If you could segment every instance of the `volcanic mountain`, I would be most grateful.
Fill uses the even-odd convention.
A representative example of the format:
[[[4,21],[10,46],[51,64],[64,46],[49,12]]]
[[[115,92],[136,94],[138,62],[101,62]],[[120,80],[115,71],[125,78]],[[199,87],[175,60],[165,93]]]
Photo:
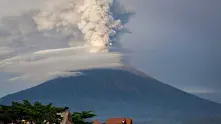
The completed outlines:
[[[8,95],[0,99],[0,104],[9,104],[13,101],[29,100],[33,102],[35,101],[39,101],[43,103],[52,103],[57,106],[69,106],[72,111],[91,110],[95,111],[99,118],[116,117],[123,116],[135,118],[142,120],[150,120],[154,118],[175,118],[177,121],[180,118],[200,118],[201,120],[207,118],[218,118],[221,114],[221,105],[198,97],[185,92],[163,83],[143,73],[131,68],[125,67],[120,68],[104,68],[96,69],[80,70],[81,74],[77,76],[65,77],[61,77],[51,80],[29,89]]]

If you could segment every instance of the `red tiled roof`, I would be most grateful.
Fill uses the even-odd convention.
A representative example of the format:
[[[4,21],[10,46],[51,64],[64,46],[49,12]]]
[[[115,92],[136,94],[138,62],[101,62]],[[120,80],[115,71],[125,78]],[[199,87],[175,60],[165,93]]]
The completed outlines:
[[[95,120],[91,122],[93,123],[91,124],[101,124],[99,121]]]
[[[132,119],[128,118],[111,118],[107,120],[106,123],[107,124],[122,124],[122,121],[126,121],[126,124],[132,124]]]

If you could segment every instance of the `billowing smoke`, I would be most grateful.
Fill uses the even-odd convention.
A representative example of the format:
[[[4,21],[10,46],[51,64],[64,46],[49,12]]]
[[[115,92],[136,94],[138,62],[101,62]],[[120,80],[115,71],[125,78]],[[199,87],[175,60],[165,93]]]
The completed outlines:
[[[85,45],[90,47],[90,52],[109,51],[110,46],[114,45],[116,38],[116,33],[123,29],[123,25],[120,19],[115,19],[116,16],[114,12],[110,12],[113,5],[114,0],[49,0],[41,10],[34,18],[38,28],[40,31],[47,30],[52,30],[52,29],[67,35],[73,35],[76,39],[80,41],[84,41],[84,45]],[[69,45],[72,46],[77,41],[70,41]]]
[[[54,78],[58,76],[71,75],[75,72],[84,69],[106,67],[116,67],[124,65],[123,59],[125,58],[120,43],[120,36],[125,33],[131,33],[126,28],[125,24],[126,24],[133,13],[127,10],[116,0],[110,1],[112,0],[45,0],[46,3],[38,9],[31,10],[16,16],[8,16],[0,19],[0,73],[15,74],[9,77],[9,81],[19,81],[23,82],[25,80],[29,82],[40,83]],[[96,52],[96,54],[90,53],[92,52]]]

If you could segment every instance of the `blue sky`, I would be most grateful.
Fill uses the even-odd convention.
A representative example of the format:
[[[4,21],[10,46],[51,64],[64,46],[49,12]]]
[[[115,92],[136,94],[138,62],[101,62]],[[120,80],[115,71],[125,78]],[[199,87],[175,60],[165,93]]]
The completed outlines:
[[[126,34],[121,39],[122,46],[129,49],[133,52],[129,56],[130,64],[161,81],[188,92],[196,94],[205,98],[220,102],[221,102],[221,94],[220,90],[221,86],[221,48],[221,15],[219,14],[221,10],[221,1],[217,0],[212,1],[204,0],[159,0],[121,0],[125,7],[136,12],[127,26],[133,34]],[[32,0],[17,0],[16,5],[14,0],[0,0],[0,17],[11,15],[17,15],[22,12],[41,6],[43,0],[36,1]],[[21,82],[20,84],[12,82],[8,83],[7,80],[9,75],[1,72],[0,75],[2,81],[1,84],[0,96],[22,89],[24,87],[29,87],[35,84],[28,84]],[[57,42],[52,44],[53,48],[57,48],[65,46],[64,43]]]
[[[134,52],[131,62],[140,69],[146,72],[150,75],[166,83],[184,90],[204,97],[207,96],[212,99],[220,102],[219,96],[220,96],[221,79],[220,75],[221,71],[221,48],[221,16],[219,13],[221,9],[220,5],[221,1],[195,0],[196,1],[188,0],[183,1],[179,0],[139,0],[129,2],[136,10],[136,16],[132,19],[129,27],[131,27],[133,34],[127,36],[124,40],[129,43],[128,46],[133,48]]]

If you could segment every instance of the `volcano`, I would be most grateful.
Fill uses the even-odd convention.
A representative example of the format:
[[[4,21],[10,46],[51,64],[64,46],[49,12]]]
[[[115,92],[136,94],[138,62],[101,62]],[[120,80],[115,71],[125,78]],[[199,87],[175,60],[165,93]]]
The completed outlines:
[[[119,68],[101,68],[84,70],[80,70],[81,74],[77,76],[65,77],[60,77],[43,83],[37,86],[12,94],[6,96],[0,99],[0,104],[8,105],[13,101],[29,100],[33,102],[35,101],[39,101],[43,103],[52,103],[56,106],[68,106],[73,111],[92,110],[97,114],[100,119],[111,117],[131,117],[138,120],[152,121],[156,118],[164,118],[170,119],[174,118],[176,121],[181,120],[185,120],[186,118],[202,120],[208,124],[205,120],[206,117],[209,122],[215,121],[215,124],[221,122],[220,116],[221,114],[221,106],[220,104],[203,99],[185,92],[163,83],[141,72],[129,67],[121,67]],[[166,123],[165,119],[163,122]]]

